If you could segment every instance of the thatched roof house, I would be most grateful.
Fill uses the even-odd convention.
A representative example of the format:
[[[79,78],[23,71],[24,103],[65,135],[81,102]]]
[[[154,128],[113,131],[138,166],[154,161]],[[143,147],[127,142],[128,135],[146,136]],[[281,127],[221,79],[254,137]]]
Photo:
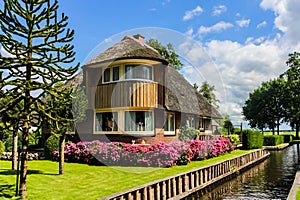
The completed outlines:
[[[178,139],[178,132],[182,126],[188,126],[208,132],[211,132],[211,120],[215,118],[222,118],[218,111],[200,94],[196,91],[190,83],[177,71],[168,64],[155,49],[147,45],[141,35],[125,36],[122,40],[98,55],[83,66],[83,73],[77,75],[82,76],[83,84],[86,88],[89,104],[88,120],[79,131],[80,136],[86,139],[104,139],[112,141],[121,141],[130,142],[134,140],[138,143],[144,140],[147,143],[155,143],[161,141],[169,142]]]

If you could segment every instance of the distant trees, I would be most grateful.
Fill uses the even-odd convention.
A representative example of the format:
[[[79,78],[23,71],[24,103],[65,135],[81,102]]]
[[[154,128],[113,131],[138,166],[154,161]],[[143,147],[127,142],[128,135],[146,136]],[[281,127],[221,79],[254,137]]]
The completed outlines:
[[[275,132],[275,128],[277,128],[277,132],[279,135],[279,127],[282,122],[286,122],[290,123],[291,127],[295,128],[296,132],[296,137],[299,138],[300,114],[300,68],[300,53],[295,52],[290,54],[287,62],[288,70],[278,77],[278,78],[262,83],[262,85],[249,94],[249,98],[247,99],[243,108],[243,112],[245,119],[249,121],[249,125],[254,128],[264,129],[265,128],[269,128],[273,130],[273,135]]]
[[[146,40],[146,45],[147,44],[157,50],[164,59],[167,60],[172,67],[177,70],[180,70],[183,64],[181,62],[179,58],[179,56],[175,51],[172,44],[170,43],[167,44],[167,46],[162,45],[158,40],[152,38],[147,41]]]
[[[229,135],[234,132],[234,127],[229,116],[230,115],[226,115],[223,123],[223,126],[226,130],[227,128],[227,131],[228,135]]]
[[[195,82],[193,86],[201,95],[202,93],[202,96],[206,98],[208,102],[212,105],[217,109],[219,108],[218,104],[219,100],[217,99],[215,93],[214,95],[215,87],[216,86],[211,85],[206,81],[204,81],[201,86],[199,89],[199,87]]]
[[[296,52],[289,54],[289,57],[286,63],[289,68],[288,69],[283,75],[282,73],[282,77],[286,79],[286,86],[285,97],[283,103],[284,106],[286,110],[285,121],[290,123],[291,127],[295,128],[296,134],[296,138],[299,138],[300,118],[300,53]]]
[[[243,108],[243,112],[245,119],[249,121],[250,126],[254,128],[254,127],[258,128],[262,130],[267,127],[273,130],[273,134],[275,133],[275,129],[277,126],[277,132],[279,135],[279,127],[286,113],[284,108],[283,103],[285,96],[285,85],[286,81],[282,78],[276,78],[278,79],[271,80],[267,82],[263,82],[261,86],[253,91],[249,96],[248,101],[247,99]]]

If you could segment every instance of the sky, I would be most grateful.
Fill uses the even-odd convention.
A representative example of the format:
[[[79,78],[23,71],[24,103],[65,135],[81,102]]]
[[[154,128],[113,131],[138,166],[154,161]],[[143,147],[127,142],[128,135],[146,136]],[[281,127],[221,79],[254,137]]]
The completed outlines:
[[[289,53],[300,50],[300,0],[294,0],[187,0],[183,1],[175,0],[132,0],[122,1],[112,0],[108,1],[90,0],[59,0],[59,10],[68,16],[69,27],[75,30],[75,35],[72,43],[75,47],[76,55],[76,61],[83,64],[106,48],[121,40],[124,35],[141,33],[147,39],[153,38],[157,39],[163,44],[172,43],[184,64],[181,72],[191,84],[196,83],[200,86],[204,80],[215,87],[221,113],[229,115],[234,125],[242,123],[247,124],[243,121],[242,108],[251,91],[260,86],[262,82],[276,78],[287,69],[285,62]]]

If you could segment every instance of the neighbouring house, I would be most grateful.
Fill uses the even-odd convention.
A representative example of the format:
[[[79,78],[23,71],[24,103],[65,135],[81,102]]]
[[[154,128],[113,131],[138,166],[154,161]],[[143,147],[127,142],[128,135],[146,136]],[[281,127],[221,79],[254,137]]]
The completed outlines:
[[[144,142],[148,144],[158,143],[163,141],[167,143],[178,140],[178,134],[181,127],[186,126],[194,128],[207,133],[212,133],[212,120],[218,118],[222,118],[218,111],[199,93],[192,86],[180,73],[170,66],[168,62],[154,49],[144,42],[144,37],[138,34],[133,36],[125,36],[122,40],[106,50],[82,66],[83,73],[79,75],[84,77],[82,83],[85,87],[88,100],[87,119],[77,127],[79,135],[82,140],[97,140],[126,142],[130,143],[134,141],[136,144]]]

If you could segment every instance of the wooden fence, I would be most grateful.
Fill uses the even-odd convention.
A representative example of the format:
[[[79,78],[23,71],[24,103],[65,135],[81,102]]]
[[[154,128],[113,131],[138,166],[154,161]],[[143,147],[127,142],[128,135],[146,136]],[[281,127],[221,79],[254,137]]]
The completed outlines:
[[[102,198],[102,200],[157,200],[176,199],[180,199],[207,186],[220,180],[241,170],[242,169],[250,166],[257,162],[261,161],[269,156],[269,152],[262,150],[257,150],[235,158],[230,159],[208,166],[197,169],[159,180],[128,190],[122,192],[116,193],[106,197]]]

